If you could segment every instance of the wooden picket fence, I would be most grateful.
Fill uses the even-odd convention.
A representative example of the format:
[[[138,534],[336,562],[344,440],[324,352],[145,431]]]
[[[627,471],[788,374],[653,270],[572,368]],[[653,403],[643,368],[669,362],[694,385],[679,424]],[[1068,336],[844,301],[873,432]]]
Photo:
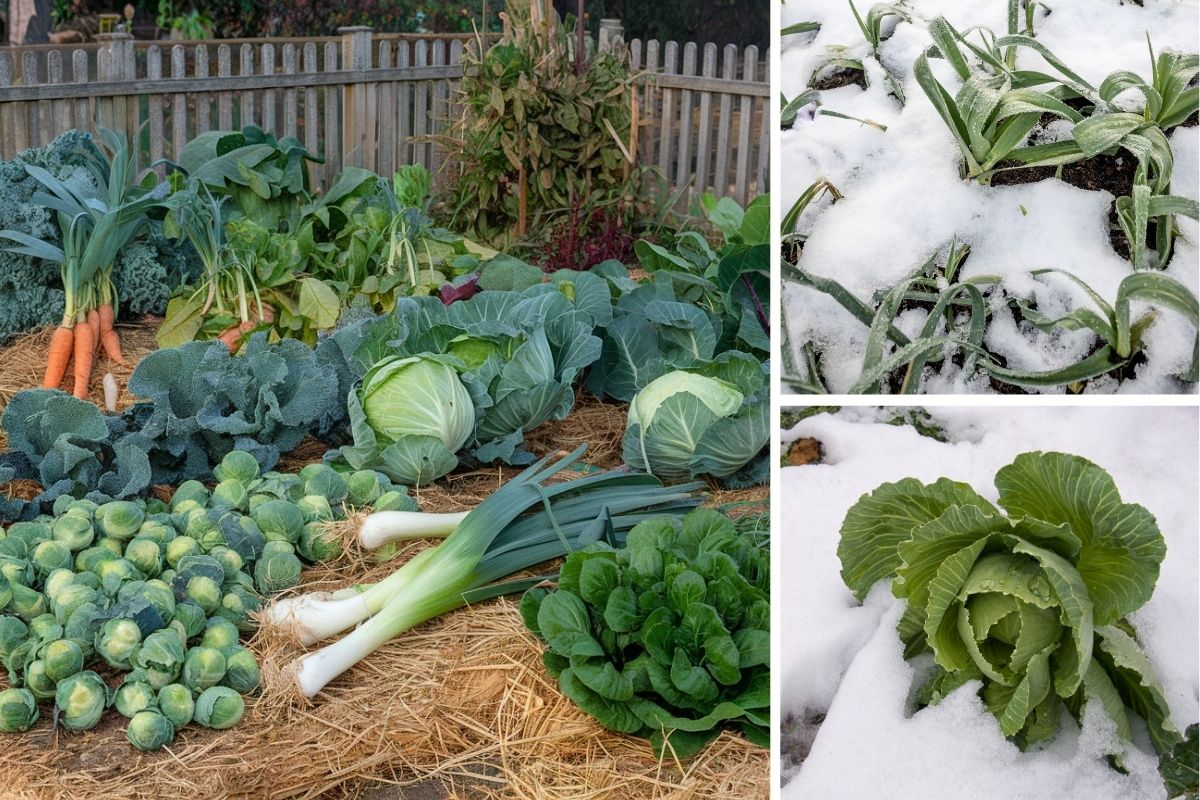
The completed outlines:
[[[174,158],[192,137],[209,130],[231,130],[254,124],[280,136],[294,136],[325,161],[312,167],[313,186],[324,188],[345,165],[362,166],[388,176],[399,164],[420,163],[445,180],[454,170],[443,170],[444,153],[437,139],[459,112],[457,85],[462,76],[462,56],[471,39],[459,36],[425,37],[377,33],[361,27],[341,29],[339,37],[213,41],[182,44],[136,42],[127,34],[106,34],[92,46],[0,48],[0,159],[10,159],[25,148],[45,145],[67,129],[103,126],[135,137],[141,165]],[[633,40],[627,44],[618,36],[600,40],[603,47],[625,50],[638,81],[639,162],[656,169],[656,181],[684,208],[705,189],[743,202],[767,188],[769,144],[769,84],[756,48],[718,47]]]

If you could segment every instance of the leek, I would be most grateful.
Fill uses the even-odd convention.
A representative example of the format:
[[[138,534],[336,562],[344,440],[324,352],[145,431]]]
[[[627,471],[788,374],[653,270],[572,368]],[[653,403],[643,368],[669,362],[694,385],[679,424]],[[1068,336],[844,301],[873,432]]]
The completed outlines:
[[[288,626],[303,643],[313,643],[362,622],[355,630],[328,646],[300,657],[291,667],[301,694],[311,698],[333,679],[391,639],[414,626],[473,601],[509,592],[528,585],[529,580],[497,585],[497,580],[604,539],[616,547],[627,531],[649,515],[682,514],[699,504],[700,498],[692,493],[703,484],[665,487],[651,475],[615,470],[546,486],[544,482],[574,464],[587,448],[583,446],[555,463],[544,457],[506,484],[466,515],[444,542],[416,556],[385,579],[358,592],[299,599],[284,607],[268,610],[267,622]]]

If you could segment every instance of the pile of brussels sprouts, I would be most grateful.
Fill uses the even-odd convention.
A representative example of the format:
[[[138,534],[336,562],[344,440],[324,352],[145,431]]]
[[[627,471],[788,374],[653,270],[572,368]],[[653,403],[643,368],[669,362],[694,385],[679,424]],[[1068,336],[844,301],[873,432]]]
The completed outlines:
[[[415,511],[414,500],[380,473],[365,471],[342,474],[323,464],[309,465],[296,474],[262,473],[252,455],[234,450],[214,470],[214,489],[194,480],[179,485],[168,505],[156,499],[97,503],[64,495],[54,504],[53,513],[0,530],[0,655],[11,687],[0,691],[0,732],[27,731],[40,717],[38,702],[54,702],[58,721],[70,731],[94,728],[110,705],[128,719],[127,738],[138,750],[156,750],[170,743],[179,729],[193,721],[216,730],[236,726],[244,712],[243,694],[256,691],[262,678],[254,655],[239,644],[239,633],[252,628],[251,614],[266,596],[297,585],[303,565],[337,556],[342,546],[325,523],[343,516],[346,506]],[[125,674],[114,690],[100,673],[84,667],[102,663]]]

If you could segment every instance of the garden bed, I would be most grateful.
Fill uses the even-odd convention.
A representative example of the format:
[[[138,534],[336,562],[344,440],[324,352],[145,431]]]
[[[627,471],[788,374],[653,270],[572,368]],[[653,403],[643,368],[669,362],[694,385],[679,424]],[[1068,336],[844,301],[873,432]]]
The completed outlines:
[[[410,797],[404,786],[420,783],[433,796],[510,797],[582,797],[616,792],[629,797],[699,797],[766,798],[769,793],[769,752],[727,732],[690,762],[657,761],[646,740],[609,733],[561,694],[541,663],[542,644],[525,627],[514,599],[502,599],[454,611],[383,646],[311,702],[302,701],[279,669],[302,651],[298,645],[257,631],[246,643],[262,666],[265,688],[261,697],[248,699],[244,722],[226,732],[186,727],[163,753],[143,754],[131,749],[125,735],[126,719],[111,713],[94,730],[76,734],[55,729],[47,714],[31,731],[7,739],[0,751],[0,780],[14,798],[153,798],[175,796],[304,798],[360,796],[371,783],[399,785],[395,797]],[[588,467],[611,468],[621,464],[620,444],[627,406],[598,400],[581,390],[567,419],[545,423],[525,439],[534,455],[568,451],[586,441]],[[520,469],[506,466],[459,470],[413,492],[423,511],[454,512],[471,508]],[[426,545],[417,543],[380,565],[352,546],[338,559],[306,570],[296,591],[328,590],[381,579]],[[48,331],[30,334],[1,348],[0,412],[15,391],[37,385]],[[123,388],[137,360],[153,350],[157,319],[150,318],[121,329],[129,367],[100,362],[94,376],[91,400],[101,399],[100,378],[111,368],[122,389],[120,407],[132,400]],[[726,492],[711,484],[707,503],[733,515],[766,511],[767,486]],[[282,459],[278,469],[293,470],[320,460],[325,446],[310,438]]]
[[[857,4],[861,23],[846,2],[784,8],[784,27],[800,22],[804,32],[784,35],[782,89],[795,123],[783,133],[784,208],[793,210],[784,250],[784,386],[797,392],[1054,393],[1189,393],[1197,391],[1197,155],[1200,133],[1189,124],[1195,112],[1197,5],[1193,2],[1120,3],[1115,0],[1055,7],[1022,3],[966,3],[949,6],[919,0],[898,6]],[[1171,99],[1147,111],[1137,85]],[[1129,136],[1094,137],[1094,131],[1127,123]],[[973,86],[988,98],[973,117],[967,113]],[[1170,212],[1135,216],[1135,200]],[[1154,163],[1139,143],[1154,141]]]

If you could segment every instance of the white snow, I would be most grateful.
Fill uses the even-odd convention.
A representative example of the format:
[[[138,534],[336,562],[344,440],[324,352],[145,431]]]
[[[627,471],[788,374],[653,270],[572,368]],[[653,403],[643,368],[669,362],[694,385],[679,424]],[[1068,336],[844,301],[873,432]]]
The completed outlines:
[[[783,717],[826,712],[809,756],[784,789],[785,800],[833,797],[902,800],[1000,800],[1058,798],[1085,800],[1165,800],[1165,794],[1144,729],[1125,753],[1128,777],[1109,769],[1102,756],[1118,742],[1104,714],[1086,714],[1082,729],[1065,715],[1057,739],[1043,749],[1022,753],[1005,739],[975,694],[979,685],[964,686],[938,705],[913,713],[909,698],[923,661],[905,663],[894,627],[903,607],[881,580],[861,606],[841,581],[836,549],[844,513],[857,499],[880,484],[911,476],[928,482],[944,476],[968,482],[985,497],[997,499],[992,477],[1021,451],[1060,450],[1090,458],[1111,473],[1125,502],[1141,503],[1154,514],[1168,548],[1153,598],[1130,618],[1166,689],[1174,723],[1181,729],[1200,719],[1200,589],[1197,584],[1200,468],[1200,427],[1196,408],[974,407],[928,409],[933,419],[949,435],[946,444],[918,434],[913,427],[880,424],[897,410],[853,408],[811,417],[782,435],[785,442],[812,436],[823,442],[826,458],[824,464],[782,469],[779,490],[784,502],[781,539],[784,575],[781,619],[787,620],[781,663]]]
[[[1037,269],[1068,270],[1110,302],[1131,267],[1110,245],[1108,214],[1114,199],[1108,192],[1085,191],[1053,178],[1016,186],[989,187],[959,179],[960,151],[946,126],[911,75],[913,62],[931,43],[926,23],[944,13],[960,30],[981,24],[1003,34],[1007,4],[993,0],[913,0],[914,21],[897,23],[874,59],[845,1],[786,0],[782,22],[821,21],[820,32],[787,37],[781,54],[783,94],[790,99],[804,90],[814,70],[835,46],[864,61],[870,80],[866,91],[852,85],[822,92],[822,108],[887,126],[886,132],[859,122],[823,115],[802,115],[781,140],[783,208],[788,208],[818,177],[828,179],[845,198],[834,204],[826,195],[801,217],[799,230],[808,236],[799,265],[812,274],[833,279],[868,304],[875,293],[891,287],[956,238],[973,247],[962,276],[996,275],[1001,279],[1003,293],[1036,301],[1040,311],[1056,317],[1080,306],[1096,310],[1084,290],[1060,275],[1032,276]],[[1119,68],[1149,76],[1148,31],[1156,51],[1169,47],[1194,53],[1200,6],[1195,0],[1147,0],[1144,8],[1109,0],[1052,4],[1052,14],[1037,13],[1036,39],[1094,85]],[[859,375],[867,330],[825,293],[787,284],[782,305],[793,348],[812,341],[821,355],[826,384],[834,392],[846,391]],[[1196,329],[1173,312],[1163,310],[1147,336],[1148,361],[1121,391],[1179,391],[1182,385],[1170,377],[1189,365]],[[1048,370],[1078,361],[1097,341],[1091,332],[1050,338],[1026,325],[993,332],[988,341],[1014,368]],[[1170,138],[1177,157],[1171,191],[1194,198],[1198,193],[1200,128],[1175,128]],[[1197,291],[1197,224],[1181,219],[1181,235],[1167,274]],[[971,391],[958,374],[926,377],[924,390]],[[936,76],[953,93],[959,82],[944,59],[929,61]],[[901,82],[908,104],[900,105],[881,76],[884,66]],[[1021,48],[1019,67],[1048,70],[1040,55]],[[1061,138],[1066,127],[1056,124],[1049,138]],[[864,15],[872,3],[865,0],[857,4]],[[974,381],[974,389],[987,391],[986,382]],[[1144,313],[1148,305],[1134,303],[1135,313]]]

